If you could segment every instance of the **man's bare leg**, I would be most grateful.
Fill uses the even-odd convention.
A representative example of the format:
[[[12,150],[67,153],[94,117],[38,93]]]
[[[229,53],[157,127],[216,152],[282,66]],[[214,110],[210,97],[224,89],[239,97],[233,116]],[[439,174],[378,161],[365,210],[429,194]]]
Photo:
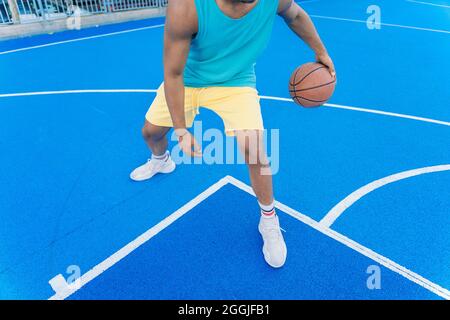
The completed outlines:
[[[170,129],[169,127],[163,127],[154,125],[149,122],[146,119],[144,125],[142,128],[142,135],[146,143],[152,152],[153,155],[160,156],[164,154],[167,150],[168,142],[167,138],[167,134]]]
[[[248,167],[251,183],[259,202],[264,205],[270,205],[274,201],[273,194],[272,177],[268,160],[266,154],[263,139],[262,131],[252,130],[244,130],[242,131],[237,131],[236,134],[237,139],[240,150],[244,157]]]
[[[170,128],[166,127],[157,126],[145,121],[142,131],[143,138],[152,152],[152,158],[145,164],[137,168],[130,174],[130,178],[135,181],[143,181],[151,178],[158,173],[172,173],[175,169],[175,163],[171,160],[169,152],[167,150],[168,143],[167,138],[167,134]]]
[[[262,131],[254,130],[236,131],[239,148],[243,154],[248,167],[251,183],[261,209],[261,216],[258,229],[262,236],[264,243],[263,248],[264,258],[269,265],[275,268],[282,267],[285,263],[287,255],[287,249],[280,229],[278,216],[275,213],[272,180],[272,176],[269,163],[266,155]]]

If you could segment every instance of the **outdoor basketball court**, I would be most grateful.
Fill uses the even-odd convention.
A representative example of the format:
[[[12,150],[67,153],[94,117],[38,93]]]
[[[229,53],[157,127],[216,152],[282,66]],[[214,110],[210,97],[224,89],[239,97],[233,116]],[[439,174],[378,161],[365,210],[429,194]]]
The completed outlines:
[[[266,128],[279,131],[279,172],[273,177],[278,210],[288,249],[288,259],[283,269],[275,270],[265,264],[261,251],[262,241],[257,229],[259,209],[251,191],[245,165],[179,165],[172,175],[159,175],[144,183],[131,182],[128,174],[150,156],[139,134],[144,115],[162,79],[163,18],[0,42],[0,214],[0,299],[450,299],[450,59],[450,2],[438,0],[415,1],[395,0],[319,0],[301,2],[315,23],[337,67],[338,83],[333,99],[324,107],[307,111],[290,101],[287,87],[290,74],[298,66],[315,58],[278,17],[269,47],[257,65],[258,85]],[[368,6],[376,4],[382,9],[381,30],[370,30],[366,24]],[[198,118],[204,130],[222,127],[221,119],[204,109]],[[380,276],[380,289],[367,286],[374,273]],[[268,153],[275,153],[273,144]]]

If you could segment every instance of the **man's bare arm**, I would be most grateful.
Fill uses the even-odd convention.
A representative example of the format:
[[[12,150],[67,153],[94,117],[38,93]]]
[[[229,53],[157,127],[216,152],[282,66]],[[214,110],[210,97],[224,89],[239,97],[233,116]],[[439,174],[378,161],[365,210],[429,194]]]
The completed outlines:
[[[321,40],[319,35],[310,17],[299,5],[292,0],[279,0],[278,14],[284,19],[287,24],[317,55],[317,59],[328,67],[333,75],[335,75],[335,70],[334,65],[324,45]]]
[[[197,31],[197,19],[193,1],[185,0],[171,0],[168,5],[166,19],[164,38],[164,81],[165,95],[173,123],[175,129],[181,128],[186,128],[184,108],[184,85],[183,74],[189,51],[192,37]]]
[[[193,35],[197,33],[198,27],[198,21],[193,0],[170,0],[168,6],[166,17],[165,31],[164,38],[164,82],[165,96],[175,131],[179,138],[179,144],[183,152],[191,156],[201,157],[201,151],[199,146],[192,135],[186,128],[185,112],[184,107],[185,103],[184,99],[185,95],[184,82],[184,69],[186,64],[191,42]]]

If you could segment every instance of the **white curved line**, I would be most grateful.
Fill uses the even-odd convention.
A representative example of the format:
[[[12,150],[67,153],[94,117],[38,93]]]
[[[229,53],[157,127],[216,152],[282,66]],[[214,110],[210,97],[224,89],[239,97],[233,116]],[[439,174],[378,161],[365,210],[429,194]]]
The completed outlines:
[[[431,123],[447,126],[450,126],[450,122],[415,116],[390,112],[383,111],[379,110],[355,107],[335,104],[325,103],[324,105],[325,107],[341,109],[355,111],[375,114],[395,117],[413,120]],[[294,103],[293,99],[287,98],[282,98],[270,96],[261,96],[261,99],[289,102]]]
[[[162,27],[165,25],[163,24],[158,24],[160,25],[156,25],[138,28],[120,31],[92,36],[73,39],[50,43],[28,47],[16,49],[2,52],[0,52],[0,55],[8,54],[11,53],[24,51],[46,47],[62,44],[75,42],[93,39],[105,37],[109,36],[122,34],[139,31],[157,28]]]
[[[86,90],[70,90],[50,91],[28,92],[16,93],[0,94],[0,98],[16,97],[33,96],[46,95],[69,94],[98,93],[155,93],[158,91],[154,89],[88,89]],[[389,116],[425,122],[447,126],[450,126],[450,122],[415,116],[403,114],[389,112],[372,109],[363,108],[327,103],[323,105],[327,107],[348,110],[369,113]],[[292,99],[272,96],[260,96],[261,99],[266,100],[280,101],[294,103]]]
[[[447,299],[450,299],[450,292],[445,289],[402,267],[345,237],[330,229],[326,224],[326,216],[320,223],[314,222],[315,228],[322,231],[326,234],[365,255],[384,265],[395,272],[399,273],[410,280]],[[0,98],[30,96],[45,95],[68,94],[91,93],[154,93],[158,90],[148,89],[105,89],[101,90],[73,90],[51,91],[0,94]],[[342,210],[341,213],[352,204],[366,194],[386,184],[412,176],[418,175],[417,171],[422,170],[421,174],[446,170],[450,170],[450,165],[437,166],[419,169],[409,171],[381,179],[358,190],[363,190],[369,186],[379,183],[381,184],[372,190],[364,194]],[[428,122],[450,126],[450,123],[431,119],[422,118],[406,115],[392,113],[370,109],[357,108],[332,104],[326,104],[326,106],[331,107],[356,111],[373,113]],[[268,96],[261,96],[262,99],[290,102],[293,103],[292,99]],[[309,218],[304,218],[307,224],[310,224],[312,220]],[[49,299],[57,299],[62,297],[55,295]],[[351,195],[339,203],[344,203]],[[339,204],[328,213],[333,213],[334,209],[339,206]],[[393,181],[385,181],[394,178]],[[397,176],[404,176],[400,179]],[[352,195],[358,191],[357,189]],[[68,295],[72,294],[69,291]]]
[[[450,171],[450,163],[445,165],[440,165],[421,168],[407,171],[391,175],[375,181],[368,184],[360,188],[349,195],[330,210],[326,215],[320,222],[321,225],[328,228],[350,207],[359,200],[368,194],[384,186],[398,181],[403,180],[408,178],[431,173],[445,171]]]
[[[428,5],[433,6],[446,8],[450,8],[450,6],[446,5],[437,4],[433,3],[420,1],[410,0],[406,0],[407,2],[419,4]]]
[[[331,108],[345,109],[348,110],[357,111],[376,114],[389,116],[403,118],[408,119],[425,122],[433,123],[448,126],[450,126],[450,122],[446,122],[444,121],[427,118],[414,116],[410,115],[396,113],[371,109],[346,106],[327,103],[324,105]]]
[[[227,184],[231,184],[243,191],[255,196],[254,192],[250,186],[231,176],[226,176],[215,183],[182,207],[177,210],[117,251],[82,275],[75,284],[69,285],[63,275],[59,274],[50,280],[49,283],[56,293],[48,299],[51,300],[62,300],[67,298],[79,290],[84,286],[97,278],[128,256],[134,251],[149,241],[155,236],[178,220],[199,204],[204,201]],[[298,211],[293,209],[282,203],[276,201],[275,206],[283,212],[323,234],[353,250],[363,255],[407,279],[445,299],[450,300],[450,292],[438,284],[431,281],[386,257],[329,228],[325,228],[316,221]]]
[[[307,225],[352,249],[371,259],[408,279],[426,289],[431,291],[447,300],[450,300],[450,291],[401,265],[386,257],[341,234],[327,227],[325,227],[318,222],[306,215],[282,203],[275,201],[275,207],[285,213]],[[254,196],[255,196],[254,192],[250,186],[231,176],[224,177],[230,183],[240,189]]]

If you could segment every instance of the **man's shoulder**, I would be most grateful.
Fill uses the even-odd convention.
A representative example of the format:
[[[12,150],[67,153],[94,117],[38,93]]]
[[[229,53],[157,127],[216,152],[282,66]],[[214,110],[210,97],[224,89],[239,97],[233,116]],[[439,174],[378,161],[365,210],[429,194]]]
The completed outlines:
[[[189,31],[196,32],[198,21],[197,13],[195,4],[195,0],[169,0],[168,5],[166,16],[168,20],[170,20],[177,25],[182,26],[188,29],[193,29]]]
[[[290,8],[294,1],[295,0],[278,0],[278,6],[277,13],[279,14],[284,12]]]
[[[168,2],[168,6],[169,10],[171,8],[175,10],[185,11],[183,12],[186,14],[188,14],[194,11],[195,13],[196,9],[195,4],[195,0],[171,0],[169,1]]]

